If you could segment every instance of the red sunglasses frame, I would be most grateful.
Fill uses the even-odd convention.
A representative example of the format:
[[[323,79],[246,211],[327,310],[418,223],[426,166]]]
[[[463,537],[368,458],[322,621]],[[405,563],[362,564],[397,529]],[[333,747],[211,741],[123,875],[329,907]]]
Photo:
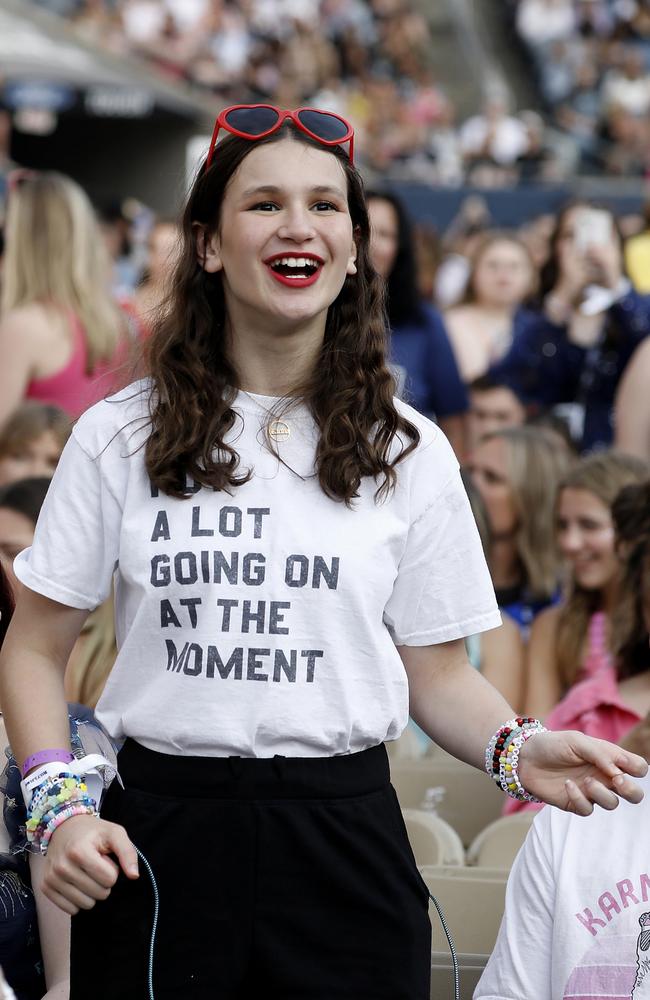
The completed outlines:
[[[216,120],[205,164],[205,170],[209,168],[213,160],[218,134],[222,128],[238,137],[253,141],[264,138],[278,130],[287,119],[291,120],[295,127],[320,143],[325,146],[336,146],[349,141],[349,155],[350,163],[354,166],[354,131],[350,123],[339,115],[322,109],[307,107],[302,107],[294,110],[282,109],[269,104],[240,104],[231,106],[221,111]],[[277,113],[279,120],[270,128],[261,133],[251,135],[230,125],[225,118],[233,110],[243,110],[257,108],[267,108]],[[330,140],[323,139],[304,125],[298,117],[300,112],[314,112],[334,118],[341,122],[348,128],[345,137]]]

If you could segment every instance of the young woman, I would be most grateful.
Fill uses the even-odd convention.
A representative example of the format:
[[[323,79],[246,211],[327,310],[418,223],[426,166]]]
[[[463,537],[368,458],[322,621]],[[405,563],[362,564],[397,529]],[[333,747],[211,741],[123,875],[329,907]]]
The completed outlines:
[[[535,290],[536,279],[534,266],[527,248],[516,236],[505,233],[491,232],[484,237],[474,252],[466,291],[459,304],[446,311],[444,319],[463,381],[469,383],[484,375],[490,367],[507,353],[517,330],[524,326],[530,314],[521,305]]]
[[[485,435],[474,450],[468,468],[487,508],[491,529],[488,562],[500,609],[515,621],[526,639],[535,616],[556,598],[559,581],[559,568],[554,546],[554,502],[558,482],[570,463],[569,453],[555,434],[543,428],[522,426],[508,428]]]
[[[621,239],[612,213],[581,203],[570,205],[559,214],[555,231],[552,237],[550,257],[541,274],[540,300],[536,315],[516,336],[507,355],[493,367],[493,372],[513,386],[528,403],[544,408],[560,405],[571,421],[574,440],[581,450],[598,450],[610,444],[613,436],[612,413],[617,385],[631,355],[650,329],[650,297],[637,294],[624,274]]]
[[[159,887],[160,910],[153,971],[156,998],[249,998],[263,991],[280,996],[429,1000],[430,936],[426,889],[418,876],[389,778],[383,741],[399,735],[410,714],[445,749],[482,768],[486,744],[513,710],[467,662],[462,636],[498,625],[499,616],[456,461],[440,430],[393,397],[393,382],[385,363],[381,283],[368,263],[369,225],[347,123],[330,113],[254,106],[229,108],[219,116],[210,152],[189,196],[171,306],[151,340],[151,378],[94,407],[77,423],[46,501],[32,549],[17,559],[16,571],[25,586],[1,657],[0,688],[13,746],[20,759],[67,745],[62,669],[87,612],[107,595],[115,571],[119,656],[98,707],[99,717],[124,744],[118,763],[124,787],[112,782],[101,816],[54,814],[46,831],[33,813],[39,837],[51,833],[46,884],[50,897],[73,916],[70,997],[131,998],[146,995],[153,908],[149,876],[138,868],[136,846],[146,855]],[[522,745],[518,774],[533,794],[582,814],[640,796],[630,774],[644,774],[646,763],[616,747],[573,734],[536,734]],[[234,132],[214,147],[221,128]]]
[[[393,193],[376,191],[368,194],[367,201],[371,224],[371,261],[375,270],[386,282],[388,315],[391,333],[390,342],[390,358],[404,380],[402,396],[422,413],[435,417],[458,455],[464,455],[468,401],[449,339],[439,312],[423,300],[418,290],[417,258],[413,231],[404,206]]]
[[[621,453],[606,452],[586,457],[566,474],[560,482],[555,506],[557,546],[569,572],[567,597],[561,604],[541,612],[533,626],[528,650],[526,708],[544,719],[577,682],[605,672],[615,683],[618,673],[613,652],[612,614],[620,599],[620,564],[616,550],[611,507],[620,490],[627,485],[646,480],[649,466],[641,460]]]
[[[0,355],[4,359],[0,372],[0,426],[6,421],[25,397],[57,405],[74,418],[116,386],[116,370],[128,357],[124,318],[108,292],[108,258],[93,210],[83,190],[73,180],[53,172],[37,173],[18,171],[10,179],[8,201],[0,328]]]

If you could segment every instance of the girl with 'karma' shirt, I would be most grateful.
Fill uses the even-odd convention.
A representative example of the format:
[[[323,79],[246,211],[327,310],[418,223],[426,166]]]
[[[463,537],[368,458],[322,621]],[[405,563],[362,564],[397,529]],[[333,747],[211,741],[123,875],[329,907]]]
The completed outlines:
[[[498,610],[455,458],[439,428],[395,398],[384,354],[386,329],[380,280],[370,265],[368,218],[347,123],[328,112],[238,106],[220,114],[215,130],[233,133],[212,147],[189,196],[170,302],[149,342],[149,377],[90,409],[76,425],[45,502],[32,547],[16,559],[16,573],[24,585],[0,663],[0,694],[14,751],[25,769],[32,841],[47,850],[46,893],[72,916],[71,999],[112,997],[139,998],[147,991],[152,911],[151,884],[135,850],[143,852],[160,888],[160,910],[152,973],[156,998],[243,1000],[258,995],[429,1000],[430,940],[427,890],[416,869],[389,777],[384,742],[398,737],[411,714],[432,739],[470,763],[495,771],[497,731],[520,746],[517,780],[528,792],[578,814],[641,797],[630,775],[645,774],[645,761],[614,746],[572,733],[546,733],[523,719],[504,727],[513,709],[467,662],[462,637],[499,625]],[[121,782],[111,783],[97,817],[90,768],[84,782],[66,761],[67,729],[62,683],[64,662],[88,612],[106,598],[114,575],[119,654],[96,711],[112,737],[125,741],[118,760]],[[70,798],[52,802],[57,781],[69,782]]]

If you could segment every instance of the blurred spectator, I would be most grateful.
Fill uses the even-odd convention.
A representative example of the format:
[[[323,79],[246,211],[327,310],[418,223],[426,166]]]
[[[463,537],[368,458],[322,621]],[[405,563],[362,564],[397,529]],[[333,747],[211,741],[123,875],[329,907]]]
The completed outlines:
[[[595,512],[600,525],[593,537],[592,560],[574,562],[574,572],[580,564],[582,603],[579,595],[572,612],[573,621],[567,623],[565,642],[577,644],[580,617],[586,630],[583,641],[582,674],[545,718],[546,727],[555,731],[571,729],[624,745],[639,745],[640,739],[650,749],[650,666],[648,650],[648,607],[649,583],[647,509],[649,486],[646,467],[641,463],[644,476],[633,474],[614,500],[606,524],[603,511]],[[594,598],[584,594],[587,581],[596,586],[599,575],[607,590],[601,599],[607,610],[601,615],[593,612]],[[510,799],[502,810],[507,814],[540,807]],[[568,500],[567,506],[577,512],[579,506]]]
[[[516,21],[517,28],[522,38],[534,49],[538,49],[559,39],[565,39],[573,33],[576,23],[573,0],[520,0],[517,10]]]
[[[2,291],[2,317],[0,321],[0,425],[6,421],[25,396],[62,407],[72,418],[116,387],[117,368],[128,360],[129,346],[124,317],[108,292],[108,260],[93,211],[84,191],[74,182],[61,174],[21,172],[15,177],[9,200]]]
[[[521,121],[509,113],[506,98],[499,96],[492,96],[487,98],[481,113],[471,117],[461,126],[460,135],[461,148],[466,162],[470,167],[485,163],[510,168],[528,149],[526,129]]]
[[[401,372],[405,386],[404,397],[420,411],[435,416],[459,456],[464,454],[465,417],[468,407],[467,394],[460,377],[443,322],[438,312],[422,300],[419,295],[414,241],[410,224],[400,200],[393,193],[369,191],[367,196],[371,227],[371,255],[373,266],[387,284],[387,304],[391,335],[391,361]]]
[[[98,210],[98,219],[112,265],[111,287],[116,300],[128,299],[135,289],[139,276],[137,264],[133,261],[131,231],[133,222],[126,214],[122,204],[116,201],[111,201]]]
[[[149,235],[148,253],[143,276],[133,295],[132,304],[142,329],[148,332],[151,328],[160,309],[169,291],[169,283],[176,262],[180,233],[178,224],[173,220],[160,219],[154,223]]]
[[[574,440],[584,450],[607,447],[613,438],[612,409],[618,381],[633,351],[650,331],[650,298],[639,296],[624,276],[621,241],[613,216],[604,210],[595,211],[588,204],[572,204],[560,212],[551,242],[550,258],[542,271],[540,307],[536,314],[516,336],[509,353],[492,368],[495,376],[508,382],[526,402],[545,408],[562,404],[562,412],[569,420]]]
[[[526,408],[511,387],[486,374],[471,382],[468,387],[470,402],[469,425],[469,449],[470,455],[485,435],[504,428],[523,425],[526,421]]]
[[[0,487],[21,479],[52,476],[71,430],[71,419],[57,407],[30,401],[21,404],[0,430]]]
[[[443,235],[443,242],[445,253],[436,273],[434,300],[441,309],[446,309],[458,303],[465,293],[471,266],[470,259],[491,225],[491,215],[485,198],[477,194],[471,194],[463,199],[458,212],[449,225]]]
[[[0,562],[14,591],[21,586],[13,572],[13,562],[18,553],[31,545],[37,519],[50,483],[50,477],[38,477],[15,481],[3,487],[0,491]]]
[[[459,303],[443,315],[462,378],[466,382],[471,382],[485,373],[491,365],[502,358],[509,349],[516,331],[526,323],[528,315],[521,304],[535,292],[536,274],[533,263],[526,248],[513,234],[490,232],[481,239],[473,254],[465,292]]]
[[[620,568],[615,546],[611,506],[624,485],[646,481],[650,470],[645,462],[625,454],[609,451],[586,457],[565,475],[559,485],[556,507],[557,543],[567,571],[566,596],[560,605],[546,610],[538,616],[532,628],[528,651],[527,684],[525,711],[543,719],[576,683],[608,673],[607,685],[615,675],[612,627],[612,615],[619,598]],[[581,698],[590,692],[600,697],[598,685],[576,691]],[[596,734],[616,741],[620,733],[607,735],[604,731]],[[571,701],[570,711],[578,711],[578,701]]]
[[[500,609],[514,619],[526,638],[535,616],[558,598],[559,566],[554,544],[554,506],[557,484],[569,466],[569,454],[559,446],[555,436],[540,428],[524,427],[508,428],[485,435],[475,448],[468,464],[469,472],[485,503],[492,534],[488,562]]]
[[[638,118],[644,117],[650,109],[650,75],[647,70],[643,54],[638,48],[626,47],[623,53],[620,67],[614,68],[607,73],[603,81],[602,92],[603,109],[606,115],[612,108],[618,108]]]
[[[478,633],[469,637],[465,641],[470,662],[495,686],[518,712],[522,710],[524,691],[524,675],[525,647],[522,635],[516,624],[508,615],[504,615],[500,627],[484,633]],[[462,476],[486,556],[490,553],[492,532],[488,511],[482,496],[468,471],[463,469]]]

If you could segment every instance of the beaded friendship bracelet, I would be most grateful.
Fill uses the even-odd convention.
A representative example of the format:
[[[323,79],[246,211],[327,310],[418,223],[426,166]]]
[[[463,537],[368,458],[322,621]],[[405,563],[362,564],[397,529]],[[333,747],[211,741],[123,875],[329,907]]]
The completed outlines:
[[[26,833],[28,843],[45,855],[51,836],[55,829],[73,815],[99,815],[96,802],[88,793],[88,789],[83,777],[62,769],[58,774],[50,776],[34,791],[27,814]]]
[[[496,732],[487,745],[485,753],[485,767],[488,774],[506,793],[519,801],[534,802],[540,801],[523,787],[520,781],[518,771],[518,761],[521,748],[527,740],[538,733],[547,731],[540,721],[531,717],[518,717],[508,721]]]

